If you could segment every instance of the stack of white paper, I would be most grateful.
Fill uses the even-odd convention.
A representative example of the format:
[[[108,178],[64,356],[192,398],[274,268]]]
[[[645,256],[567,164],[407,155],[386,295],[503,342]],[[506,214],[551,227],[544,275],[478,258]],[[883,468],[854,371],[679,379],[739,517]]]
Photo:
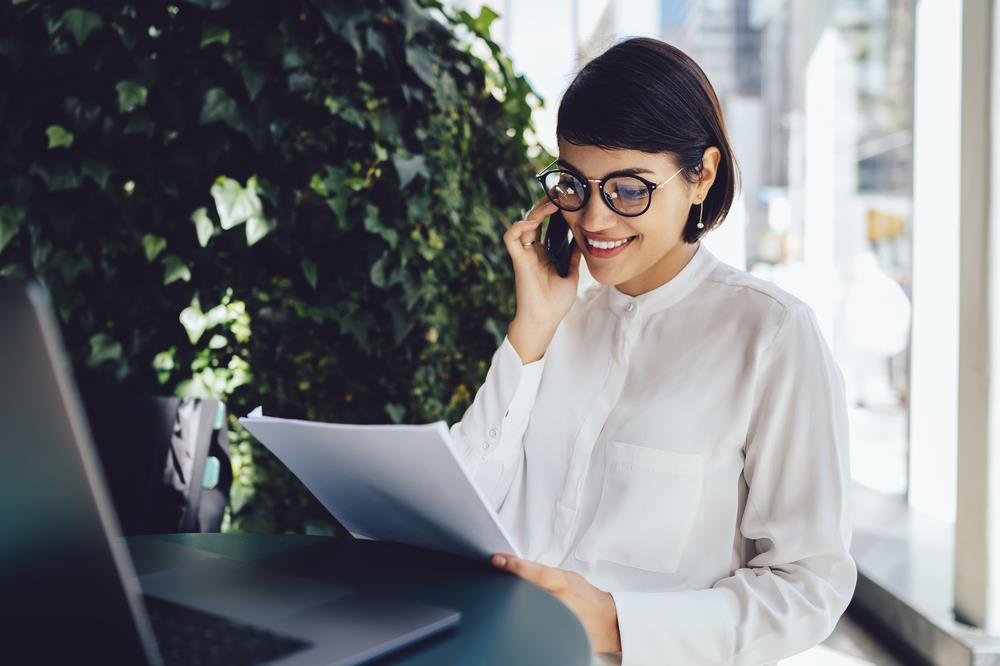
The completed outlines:
[[[304,484],[345,528],[358,537],[399,542],[477,558],[488,557],[497,551],[521,555],[494,512],[466,472],[457,455],[444,421],[423,425],[353,425],[265,417],[259,407],[239,422],[275,454]]]

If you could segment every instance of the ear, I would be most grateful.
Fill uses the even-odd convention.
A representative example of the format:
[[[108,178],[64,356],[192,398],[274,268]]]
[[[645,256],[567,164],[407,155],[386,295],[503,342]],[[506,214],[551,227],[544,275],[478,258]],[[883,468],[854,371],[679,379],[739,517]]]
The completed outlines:
[[[721,152],[716,146],[710,146],[704,151],[702,159],[702,167],[699,181],[692,189],[692,196],[694,202],[704,201],[718,173],[718,169],[721,159]]]

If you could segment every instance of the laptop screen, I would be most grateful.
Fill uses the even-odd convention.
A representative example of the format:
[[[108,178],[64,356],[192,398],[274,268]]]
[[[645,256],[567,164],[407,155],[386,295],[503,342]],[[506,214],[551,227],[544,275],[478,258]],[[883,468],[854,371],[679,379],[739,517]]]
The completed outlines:
[[[35,286],[0,285],[0,520],[0,586],[4,597],[0,612],[4,635],[14,641],[4,646],[5,653],[30,656],[33,663],[51,663],[71,657],[77,660],[93,655],[108,663],[143,663],[158,658],[144,646],[153,646],[140,602],[127,554],[117,539],[116,519],[103,484],[79,401],[62,350],[56,325],[44,291]]]

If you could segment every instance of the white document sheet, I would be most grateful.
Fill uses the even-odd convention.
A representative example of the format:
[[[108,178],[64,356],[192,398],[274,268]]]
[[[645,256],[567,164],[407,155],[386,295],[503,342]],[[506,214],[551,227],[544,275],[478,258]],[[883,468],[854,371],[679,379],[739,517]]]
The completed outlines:
[[[505,529],[460,462],[445,421],[422,425],[351,425],[266,417],[258,407],[239,422],[283,462],[347,530],[357,537],[399,542],[481,559],[500,551],[522,556]]]

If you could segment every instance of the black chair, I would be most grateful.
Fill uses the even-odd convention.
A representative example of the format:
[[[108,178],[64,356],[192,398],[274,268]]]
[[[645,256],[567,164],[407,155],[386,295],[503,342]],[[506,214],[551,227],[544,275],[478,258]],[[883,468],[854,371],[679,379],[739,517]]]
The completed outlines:
[[[125,535],[197,532],[216,532],[220,530],[232,483],[225,409],[218,400],[121,394],[100,389],[86,388],[81,393],[108,487]]]

